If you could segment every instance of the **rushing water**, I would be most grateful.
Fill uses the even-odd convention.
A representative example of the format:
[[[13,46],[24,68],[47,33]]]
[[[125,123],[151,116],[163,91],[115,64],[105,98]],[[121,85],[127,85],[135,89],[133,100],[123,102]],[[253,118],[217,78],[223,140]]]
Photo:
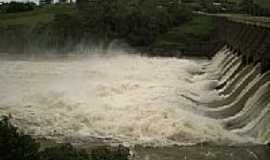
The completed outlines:
[[[220,70],[220,66],[224,65],[229,62],[223,61],[226,56],[225,51],[221,51],[218,56],[214,57],[213,61],[189,59],[163,58],[153,58],[127,54],[120,51],[110,51],[107,55],[92,54],[88,56],[71,56],[64,58],[49,58],[45,59],[37,58],[1,58],[0,63],[0,114],[12,116],[12,122],[25,132],[34,136],[50,138],[60,141],[66,141],[80,143],[87,143],[99,140],[110,142],[124,142],[131,145],[138,144],[157,145],[180,144],[184,145],[205,142],[211,142],[217,144],[241,144],[255,141],[247,135],[239,135],[226,129],[221,121],[204,116],[204,111],[198,109],[199,105],[186,97],[192,96],[201,101],[223,100],[215,88],[218,84],[219,73],[226,73],[229,77],[237,67],[230,71]],[[236,58],[233,63],[240,65]]]

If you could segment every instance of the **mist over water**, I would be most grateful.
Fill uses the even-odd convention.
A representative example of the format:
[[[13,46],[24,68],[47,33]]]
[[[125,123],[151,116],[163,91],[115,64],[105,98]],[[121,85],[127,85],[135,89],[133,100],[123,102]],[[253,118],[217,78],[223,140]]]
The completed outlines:
[[[38,58],[30,59],[23,59],[6,58],[0,60],[0,115],[12,115],[12,122],[25,132],[38,137],[44,137],[62,141],[67,141],[79,143],[86,143],[98,141],[117,142],[124,142],[131,145],[138,144],[157,145],[180,144],[184,145],[205,142],[212,142],[218,144],[235,144],[248,142],[251,140],[244,136],[240,136],[223,128],[220,121],[202,116],[205,114],[197,110],[198,105],[185,97],[185,95],[191,95],[202,101],[206,101],[210,99],[219,99],[218,93],[214,89],[217,84],[214,74],[202,73],[202,66],[208,64],[208,60],[200,60],[168,58],[153,58],[130,54],[117,50],[111,50],[106,55],[92,54],[88,56],[71,56],[64,58],[42,59]],[[214,70],[207,70],[211,73],[218,72]]]

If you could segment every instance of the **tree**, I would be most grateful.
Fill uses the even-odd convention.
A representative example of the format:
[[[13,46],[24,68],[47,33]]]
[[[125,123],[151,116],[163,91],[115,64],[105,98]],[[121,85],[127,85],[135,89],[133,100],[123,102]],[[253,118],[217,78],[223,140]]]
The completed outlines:
[[[5,13],[11,13],[22,12],[34,10],[34,9],[36,6],[36,4],[32,2],[28,2],[24,3],[20,2],[11,2],[9,3],[5,3],[1,4],[0,9],[1,11],[0,12]]]

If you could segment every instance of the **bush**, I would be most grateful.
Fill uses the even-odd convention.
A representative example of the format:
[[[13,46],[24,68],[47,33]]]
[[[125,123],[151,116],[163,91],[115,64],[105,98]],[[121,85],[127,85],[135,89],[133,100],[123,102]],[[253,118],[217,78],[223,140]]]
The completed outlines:
[[[37,160],[38,158],[38,154],[39,144],[34,141],[30,136],[24,135],[18,132],[16,127],[12,126],[9,122],[7,117],[4,117],[2,121],[0,121],[0,154],[1,160]]]
[[[8,3],[4,3],[1,5],[0,6],[0,12],[5,13],[13,13],[22,12],[34,10],[34,9],[36,6],[36,4],[32,2],[25,2],[27,3],[19,2],[12,2]]]
[[[49,43],[52,44],[46,47],[52,47],[52,45],[56,45],[54,47],[58,49],[60,49],[66,47],[70,47],[70,48],[74,47],[74,45],[80,42],[80,40],[83,36],[82,28],[81,27],[81,23],[76,16],[67,14],[56,14],[54,17],[54,19],[49,25],[47,29],[48,33],[49,31],[49,36],[50,40],[47,42],[51,42]]]
[[[137,9],[132,10],[132,14],[131,12],[127,19],[127,23],[129,24],[129,32],[126,36],[125,38],[131,45],[136,46],[142,46],[151,44],[154,40],[159,34],[167,31],[171,25],[172,23],[170,16],[164,9],[153,10],[137,8]]]
[[[192,12],[184,7],[183,7],[178,4],[169,5],[169,2],[167,2],[163,6],[159,5],[157,1],[149,0],[141,1],[109,0],[100,0],[95,3],[93,2],[87,5],[87,2],[80,0],[78,3],[78,7],[82,20],[81,20],[84,24],[84,28],[88,30],[96,39],[108,40],[115,39],[124,39],[134,46],[143,46],[151,44],[158,35],[167,31],[171,27],[179,25],[188,20]]]
[[[170,7],[168,11],[170,15],[171,15],[173,20],[174,26],[178,26],[189,20],[193,19],[192,18],[191,10],[188,7],[184,6],[176,5],[172,5],[174,6]]]
[[[55,51],[58,53],[64,53],[72,51],[76,45],[84,43],[95,45],[100,45],[100,41],[105,49],[111,41],[115,39],[119,39],[127,42],[132,46],[149,46],[154,42],[158,35],[165,33],[171,28],[182,24],[191,19],[192,14],[188,7],[179,4],[174,0],[174,3],[170,3],[173,1],[164,1],[163,4],[158,4],[161,2],[154,0],[133,0],[129,1],[123,0],[99,0],[97,1],[77,0],[77,10],[71,13],[54,13],[51,19],[48,21],[36,23],[31,27],[26,27],[25,31],[21,31],[20,34],[10,32],[0,30],[0,33],[3,38],[0,45],[9,52],[11,52],[16,49],[14,52],[30,52]],[[19,42],[17,43],[9,43],[13,46],[6,45],[7,42]],[[6,27],[11,29],[12,24]],[[17,27],[21,30],[22,27]]]
[[[28,53],[30,51],[26,49],[31,49],[29,50],[34,52],[47,51],[51,51],[56,50],[54,51],[59,51],[59,53],[64,53],[70,51],[75,48],[74,46],[80,43],[80,42],[83,38],[83,30],[81,27],[81,23],[77,17],[77,16],[70,14],[55,14],[53,19],[51,22],[47,23],[37,23],[34,27],[29,30],[25,29],[26,31],[21,34],[30,33],[24,36],[26,40],[22,43],[27,43],[24,45],[30,47],[25,49]],[[32,41],[33,38],[36,41]]]
[[[86,151],[82,150],[75,149],[72,145],[68,144],[60,144],[50,148],[46,148],[41,151],[40,148],[40,144],[33,140],[29,135],[25,135],[17,131],[19,130],[11,124],[8,117],[4,117],[0,122],[0,159],[3,160],[91,160],[128,160],[129,153],[129,149],[124,147],[120,146],[116,148],[106,147],[93,148],[91,154],[88,154]]]

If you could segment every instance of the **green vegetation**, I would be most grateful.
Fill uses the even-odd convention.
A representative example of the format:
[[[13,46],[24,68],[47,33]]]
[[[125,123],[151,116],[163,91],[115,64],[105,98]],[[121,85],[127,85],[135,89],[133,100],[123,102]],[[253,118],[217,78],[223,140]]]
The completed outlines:
[[[9,122],[7,117],[3,117],[5,118],[0,122],[0,156],[2,160],[15,160],[13,159],[20,160],[36,160],[38,156],[38,152],[39,144],[35,143],[36,142],[30,138],[32,137],[18,133],[17,128],[11,125]]]
[[[9,121],[8,117],[4,117],[0,122],[0,159],[3,160],[127,160],[129,155],[129,151],[127,148],[120,146],[115,149],[108,147],[100,147],[92,149],[90,153],[85,152],[87,151],[75,149],[72,145],[68,144],[56,144],[54,147],[42,149],[40,148],[40,144],[33,139],[29,135],[25,135],[22,133],[18,132],[18,129],[12,125]]]
[[[183,5],[178,4],[177,0],[165,1],[161,4],[154,0],[135,0],[131,1],[121,0],[109,0],[89,1],[83,0],[82,2],[78,1],[77,7],[73,6],[61,5],[51,6],[43,8],[38,8],[33,11],[27,12],[20,14],[4,14],[0,15],[0,34],[2,41],[0,38],[0,49],[6,50],[15,52],[32,50],[33,48],[36,51],[44,49],[60,50],[64,52],[74,49],[77,44],[82,44],[89,45],[90,42],[93,45],[102,43],[106,47],[113,39],[121,39],[133,46],[148,46],[153,43],[157,36],[168,31],[170,28],[184,24],[191,19],[191,10]]]
[[[35,10],[27,12],[15,13],[0,14],[0,50],[8,52],[13,52],[20,53],[32,51],[41,53],[45,50],[53,50],[61,48],[67,51],[67,47],[72,48],[75,43],[75,39],[77,44],[79,42],[76,37],[82,36],[75,31],[81,30],[80,23],[78,24],[75,17],[76,13],[76,8],[71,5],[54,5],[41,8],[36,8]],[[73,39],[69,42],[66,40]]]
[[[21,2],[13,2],[13,1],[9,3],[4,3],[0,5],[0,13],[13,13],[22,12],[34,10],[34,9],[36,6],[36,4],[32,2],[25,2],[27,3]]]
[[[66,14],[71,15],[75,13],[75,9],[73,6],[67,5],[54,5],[56,6],[52,6],[41,8],[35,8],[34,10],[25,12],[17,13],[0,13],[0,25],[20,25],[33,26],[39,23],[48,23],[52,21],[53,21],[55,15],[58,14]]]
[[[257,3],[261,8],[265,8],[269,10],[270,10],[270,1],[268,0],[255,0],[256,5]]]
[[[114,39],[124,39],[130,44],[134,46],[146,46],[152,43],[156,37],[160,34],[168,31],[172,27],[183,24],[185,22],[190,18],[191,11],[183,6],[178,4],[178,1],[165,1],[161,4],[154,0],[137,0],[130,1],[122,0],[101,0],[94,3],[93,1],[90,6],[86,5],[82,2],[78,3],[78,7],[80,10],[80,14],[82,18],[81,22],[83,22],[83,28],[87,28],[91,35],[95,37],[95,39],[109,40]]]
[[[212,17],[204,16],[194,16],[192,20],[185,24],[181,26],[173,28],[167,33],[160,35],[152,46],[154,48],[176,48],[182,50],[186,50],[191,47],[205,41],[208,41],[212,32],[215,30],[215,23],[213,18]]]
[[[257,3],[261,5],[263,8],[263,6],[269,8],[270,8],[270,1],[268,0],[256,0],[255,3]]]
[[[0,14],[0,35],[3,39],[0,39],[0,49],[9,52],[31,52],[56,51],[59,53],[64,53],[72,51],[78,45],[98,45],[102,44],[105,49],[111,41],[115,39],[119,39],[128,43],[134,47],[169,48],[173,49],[186,50],[189,48],[194,48],[194,44],[199,44],[202,42],[209,40],[210,35],[215,28],[214,21],[209,17],[199,16],[201,17],[193,16],[189,5],[183,4],[179,4],[177,0],[166,1],[146,0],[134,0],[130,1],[122,0],[100,0],[96,1],[78,0],[77,6],[71,5],[58,5],[41,8],[36,8],[35,10],[18,14]],[[212,1],[204,0],[204,5],[208,5]]]

